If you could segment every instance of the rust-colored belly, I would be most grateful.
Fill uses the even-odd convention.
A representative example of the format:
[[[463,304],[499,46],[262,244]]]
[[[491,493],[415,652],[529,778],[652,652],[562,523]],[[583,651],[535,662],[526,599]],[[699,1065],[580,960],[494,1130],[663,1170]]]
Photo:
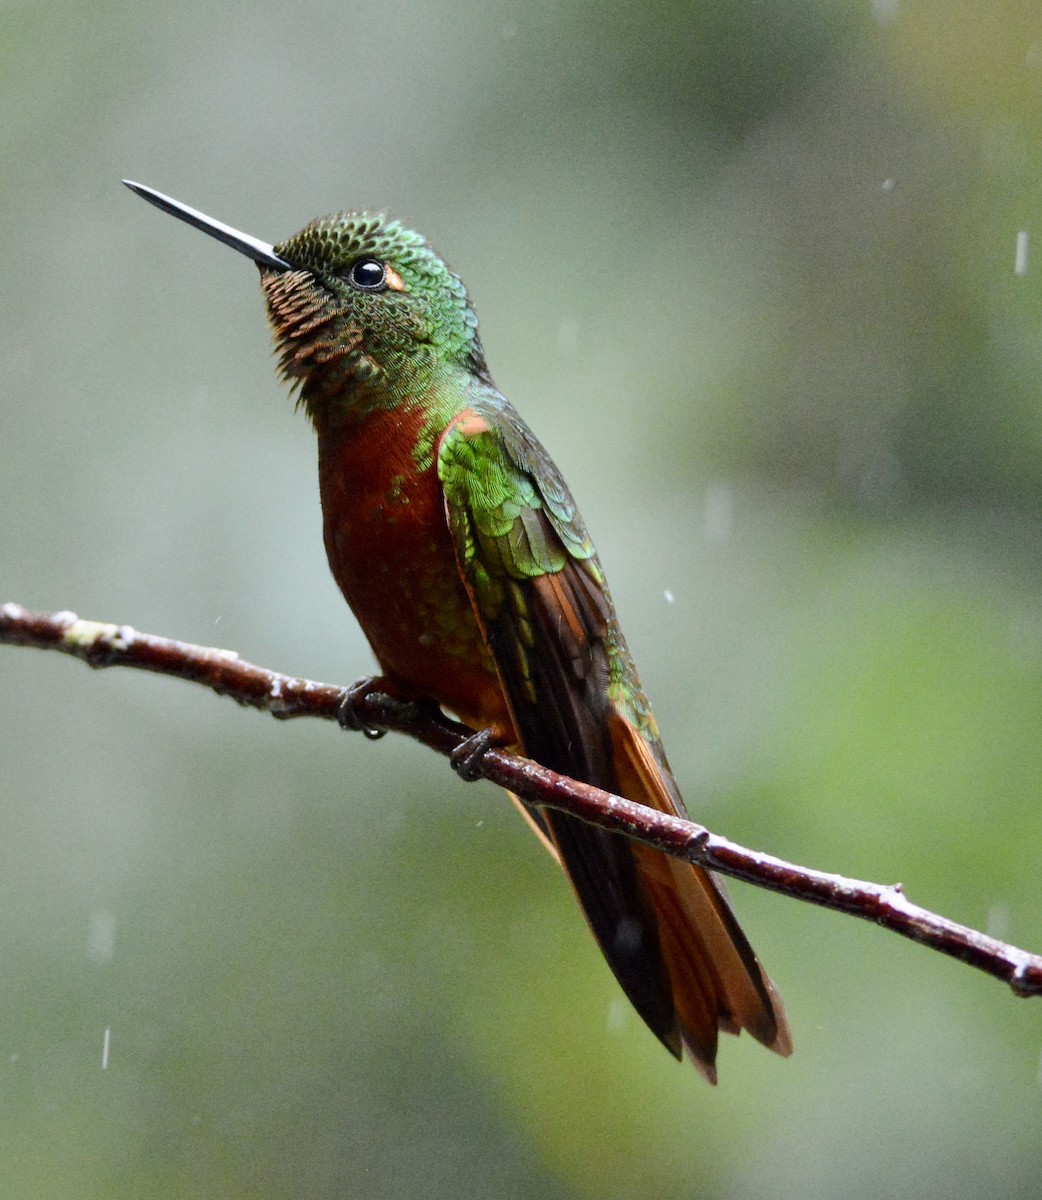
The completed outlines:
[[[458,571],[435,462],[419,469],[411,454],[419,431],[419,414],[376,412],[349,430],[323,434],[319,440],[319,470],[326,553],[335,579],[372,646],[383,673],[407,695],[431,697],[474,727],[495,726],[505,734],[510,724],[500,684]]]

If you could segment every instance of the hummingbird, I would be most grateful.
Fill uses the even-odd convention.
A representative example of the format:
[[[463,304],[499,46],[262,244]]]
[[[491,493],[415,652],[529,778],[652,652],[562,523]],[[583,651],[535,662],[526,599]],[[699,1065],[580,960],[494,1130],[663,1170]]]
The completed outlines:
[[[405,700],[432,701],[493,742],[556,771],[667,813],[684,817],[684,805],[618,620],[602,567],[572,495],[549,454],[491,380],[467,288],[421,235],[382,215],[353,210],[316,219],[281,244],[264,243],[137,182],[123,181],[144,199],[251,258],[257,264],[281,373],[316,431],[325,548],[333,577],[366,634],[380,668],[379,689]],[[746,1031],[772,1051],[789,1056],[791,1037],[780,996],[752,950],[719,881],[710,872],[560,813],[513,798],[565,873],[606,961],[641,1019],[677,1059],[687,1056],[706,1079],[715,1084],[718,1033]]]

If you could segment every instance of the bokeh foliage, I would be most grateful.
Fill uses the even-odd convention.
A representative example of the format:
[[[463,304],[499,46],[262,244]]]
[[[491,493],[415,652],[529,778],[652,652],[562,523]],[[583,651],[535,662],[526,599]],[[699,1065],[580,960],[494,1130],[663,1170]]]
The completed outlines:
[[[1042,568],[1042,287],[1042,24],[1028,2],[576,3],[259,5],[244,13],[187,1],[162,8],[16,4],[0,16],[3,430],[0,446],[0,597],[229,647],[275,668],[344,683],[369,668],[368,650],[329,582],[321,551],[311,437],[273,377],[253,272],[240,259],[144,207],[117,184],[130,174],[272,241],[336,207],[383,205],[427,231],[472,287],[496,379],[547,442],[584,504],[691,810],[723,833],[824,868],[904,883],[915,899],[1034,948],[1042,947]],[[863,925],[735,887],[736,904],[789,1003],[797,1054],[785,1064],[742,1042],[724,1046],[717,1092],[669,1061],[622,1003],[553,867],[494,789],[464,789],[436,759],[393,738],[375,746],[300,725],[277,726],[176,684],[5,650],[0,809],[0,1197],[722,1197],[1035,1196],[1042,1162],[1042,1011],[986,979]],[[1028,273],[1013,273],[1018,232],[1029,234]]]

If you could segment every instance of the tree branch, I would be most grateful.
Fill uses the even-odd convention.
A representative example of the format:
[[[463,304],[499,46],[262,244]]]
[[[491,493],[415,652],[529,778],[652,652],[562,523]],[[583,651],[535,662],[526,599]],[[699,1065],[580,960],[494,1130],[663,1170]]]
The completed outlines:
[[[879,885],[806,868],[740,846],[695,823],[664,814],[561,775],[495,747],[467,762],[469,769],[537,805],[559,809],[588,822],[632,838],[668,854],[785,895],[868,920],[1002,979],[1021,997],[1042,995],[1042,957],[1009,945],[910,903],[900,885]],[[54,650],[79,658],[94,668],[126,666],[185,679],[280,719],[316,717],[345,723],[345,714],[356,718],[369,732],[391,730],[406,734],[444,755],[451,755],[474,733],[430,704],[405,702],[363,687],[346,689],[273,672],[242,661],[235,652],[192,645],[137,632],[133,628],[81,620],[72,612],[30,613],[13,603],[0,607],[0,643]]]

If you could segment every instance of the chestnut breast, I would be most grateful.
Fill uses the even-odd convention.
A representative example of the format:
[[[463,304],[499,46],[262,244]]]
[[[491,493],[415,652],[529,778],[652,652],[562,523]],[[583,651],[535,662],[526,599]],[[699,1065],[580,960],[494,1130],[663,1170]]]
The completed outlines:
[[[459,573],[433,452],[429,462],[418,463],[412,452],[423,432],[423,412],[400,408],[378,411],[319,435],[319,476],[326,552],[333,576],[367,636],[384,674],[406,695],[431,697],[473,727],[495,726],[505,733],[510,726],[502,690]]]

